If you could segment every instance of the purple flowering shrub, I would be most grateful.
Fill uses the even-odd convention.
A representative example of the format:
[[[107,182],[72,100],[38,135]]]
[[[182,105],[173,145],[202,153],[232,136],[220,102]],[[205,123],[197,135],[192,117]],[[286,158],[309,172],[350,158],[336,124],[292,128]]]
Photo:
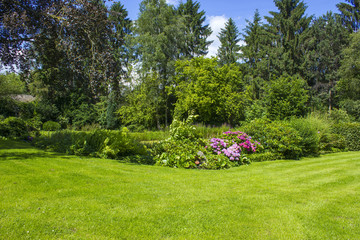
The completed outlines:
[[[259,142],[251,140],[253,139],[245,133],[238,131],[235,132],[229,131],[223,133],[223,138],[211,138],[209,148],[215,155],[223,155],[227,157],[231,161],[238,162],[241,164],[245,164],[250,162],[246,159],[246,154],[254,153],[260,144]]]

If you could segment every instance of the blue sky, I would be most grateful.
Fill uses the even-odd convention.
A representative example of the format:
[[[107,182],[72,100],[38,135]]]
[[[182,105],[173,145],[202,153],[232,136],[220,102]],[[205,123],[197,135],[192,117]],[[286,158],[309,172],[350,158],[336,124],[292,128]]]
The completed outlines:
[[[197,0],[201,6],[201,10],[205,10],[207,23],[211,26],[213,33],[208,39],[215,41],[209,48],[209,56],[215,55],[219,44],[217,36],[221,28],[223,28],[226,21],[231,17],[235,21],[240,32],[246,27],[246,19],[252,20],[255,10],[258,9],[262,18],[265,16],[269,16],[268,11],[277,11],[273,0]],[[338,12],[336,5],[340,2],[346,2],[343,0],[303,0],[308,7],[306,14],[309,16],[314,15],[318,17],[324,14],[328,11]],[[138,17],[140,0],[119,0],[129,12],[129,16],[132,20],[136,20]],[[177,6],[181,0],[167,0],[168,3]]]

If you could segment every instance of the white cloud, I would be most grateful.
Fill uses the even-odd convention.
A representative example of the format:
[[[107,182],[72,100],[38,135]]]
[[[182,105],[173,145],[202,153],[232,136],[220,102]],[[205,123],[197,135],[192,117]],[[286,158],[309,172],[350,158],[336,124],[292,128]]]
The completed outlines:
[[[168,4],[175,5],[180,1],[176,0],[166,0],[167,5]]]
[[[228,18],[223,15],[221,16],[209,16],[209,24],[213,32],[212,33],[209,37],[208,40],[213,42],[209,47],[207,57],[209,57],[216,56],[217,50],[220,45],[220,42],[217,36],[219,35],[221,29],[225,27],[225,24],[228,20]]]

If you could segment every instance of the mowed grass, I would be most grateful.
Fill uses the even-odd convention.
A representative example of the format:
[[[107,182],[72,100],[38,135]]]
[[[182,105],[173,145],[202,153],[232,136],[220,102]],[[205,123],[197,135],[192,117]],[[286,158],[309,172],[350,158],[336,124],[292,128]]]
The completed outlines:
[[[360,152],[341,153],[297,161],[281,161],[257,163],[247,166],[218,171],[188,170],[126,164],[111,160],[74,157],[35,149],[26,144],[0,140],[0,239],[360,239]]]

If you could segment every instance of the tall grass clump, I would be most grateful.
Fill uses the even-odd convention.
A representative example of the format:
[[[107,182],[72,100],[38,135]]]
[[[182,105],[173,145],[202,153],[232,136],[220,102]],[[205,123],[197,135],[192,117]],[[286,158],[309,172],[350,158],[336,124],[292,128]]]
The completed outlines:
[[[137,140],[142,142],[159,141],[167,139],[170,135],[169,131],[145,131],[143,132],[129,132],[129,135]]]
[[[208,138],[212,138],[221,136],[223,132],[229,131],[232,128],[228,125],[224,124],[223,125],[219,127],[213,126],[208,126],[201,124],[196,124],[196,128],[195,131],[200,137],[208,139]]]

